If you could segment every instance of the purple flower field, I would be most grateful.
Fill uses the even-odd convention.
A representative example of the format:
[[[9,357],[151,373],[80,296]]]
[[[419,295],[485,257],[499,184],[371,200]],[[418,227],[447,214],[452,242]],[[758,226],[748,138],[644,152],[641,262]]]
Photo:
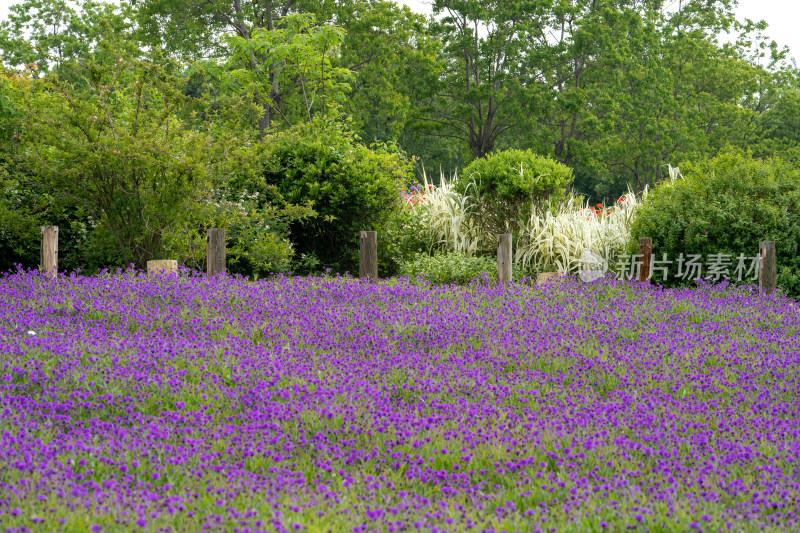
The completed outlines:
[[[19,272],[0,279],[0,525],[14,531],[571,531],[785,531],[800,528],[800,311],[789,299],[755,295],[748,289],[663,290],[613,281],[545,286],[474,284],[467,287],[431,287],[399,280],[370,283],[348,278],[278,278],[254,283],[230,277],[174,276],[152,280],[132,272],[94,277],[62,276],[53,281],[34,273]]]

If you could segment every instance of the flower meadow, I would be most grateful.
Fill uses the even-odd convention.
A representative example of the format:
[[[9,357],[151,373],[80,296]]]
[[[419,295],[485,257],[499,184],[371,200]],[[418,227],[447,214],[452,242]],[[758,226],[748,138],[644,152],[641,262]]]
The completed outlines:
[[[798,393],[800,314],[795,303],[778,295],[760,296],[748,287],[703,286],[669,290],[607,279],[590,284],[499,285],[483,280],[467,286],[435,286],[400,279],[371,282],[345,277],[279,277],[253,282],[230,276],[208,278],[188,273],[152,278],[132,271],[88,277],[61,274],[55,279],[19,270],[0,278],[0,522],[9,531],[432,531],[784,531],[800,528],[800,400]]]

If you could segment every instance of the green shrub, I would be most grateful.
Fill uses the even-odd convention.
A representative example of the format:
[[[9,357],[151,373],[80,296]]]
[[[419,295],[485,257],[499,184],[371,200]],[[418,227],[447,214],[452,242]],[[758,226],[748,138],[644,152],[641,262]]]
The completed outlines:
[[[482,233],[485,238],[484,247],[493,243],[497,233],[518,232],[530,214],[532,205],[539,205],[552,198],[559,198],[564,196],[572,179],[572,169],[550,158],[538,155],[529,150],[508,150],[490,154],[486,158],[476,159],[467,166],[455,185],[455,191],[475,197],[478,209],[476,214],[482,227]]]
[[[429,251],[428,229],[416,210],[404,203],[396,203],[386,220],[377,228],[378,236],[379,276],[383,278],[398,274],[404,262],[411,260],[417,254]]]
[[[241,173],[229,180],[225,187],[215,190],[206,202],[200,203],[191,215],[191,222],[183,233],[173,234],[167,244],[172,256],[188,266],[201,270],[206,269],[206,235],[209,227],[226,228],[227,272],[257,278],[291,269],[294,251],[290,238],[290,225],[315,215],[314,211],[307,206],[296,206],[287,203],[273,187],[266,186],[246,171],[250,167],[247,163],[248,153],[240,153]]]
[[[96,240],[99,250],[109,250],[109,242],[115,246],[114,256],[143,268],[148,260],[166,253],[165,243],[173,233],[183,231],[186,219],[213,187],[213,178],[206,165],[210,153],[220,152],[220,144],[207,133],[191,132],[181,114],[187,99],[179,92],[180,82],[157,51],[148,59],[121,58],[112,65],[96,57],[69,65],[84,83],[72,84],[57,76],[48,76],[17,87],[21,116],[18,126],[22,134],[15,161],[50,192],[84,211],[87,231],[101,226],[106,235]],[[47,222],[56,220],[48,213]]]
[[[497,264],[495,259],[490,257],[468,256],[462,253],[447,253],[430,256],[425,254],[418,254],[411,260],[402,264],[401,275],[414,279],[421,276],[434,284],[465,284],[485,274],[488,278],[493,280],[497,278]]]
[[[723,253],[735,255],[731,272],[736,268],[736,256],[743,254],[747,257],[756,256],[760,240],[776,240],[778,282],[789,295],[800,296],[800,172],[797,166],[778,159],[758,160],[736,153],[725,153],[713,159],[695,164],[682,164],[684,179],[668,180],[652,190],[638,212],[632,227],[632,237],[635,243],[639,237],[651,237],[653,241],[653,253],[658,259],[665,252],[670,260],[675,260],[679,254],[702,254],[705,262],[709,254]],[[667,285],[676,285],[678,280],[668,281]],[[670,271],[670,278],[675,276],[675,268]]]
[[[372,149],[360,143],[355,135],[338,124],[316,122],[297,126],[270,139],[263,154],[264,177],[267,184],[275,185],[287,202],[300,205],[310,203],[317,215],[292,226],[291,233],[296,252],[300,257],[315,258],[320,267],[355,271],[358,264],[359,232],[365,230],[377,230],[390,216],[399,199],[399,189],[411,179],[412,164],[402,154],[385,147]]]

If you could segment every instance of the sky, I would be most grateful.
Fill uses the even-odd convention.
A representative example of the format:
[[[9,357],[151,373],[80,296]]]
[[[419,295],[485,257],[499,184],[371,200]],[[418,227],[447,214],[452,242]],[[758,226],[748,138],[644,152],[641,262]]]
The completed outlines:
[[[769,25],[765,34],[782,46],[788,46],[790,50],[790,56],[794,56],[800,65],[800,32],[797,28],[800,17],[800,0],[739,0],[739,5],[736,11],[739,19],[765,20]],[[430,6],[433,0],[395,0],[401,3],[406,4],[414,10],[423,13],[430,13]],[[9,6],[20,2],[16,0],[0,0],[0,20],[4,20],[7,15]],[[720,36],[720,40],[725,40],[724,36]],[[679,0],[673,0],[674,4]]]

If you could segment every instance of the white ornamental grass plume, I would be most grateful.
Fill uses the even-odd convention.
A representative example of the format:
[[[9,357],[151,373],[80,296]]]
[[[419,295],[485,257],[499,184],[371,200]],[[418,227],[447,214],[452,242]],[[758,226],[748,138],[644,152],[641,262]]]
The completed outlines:
[[[683,179],[683,176],[679,168],[680,167],[673,167],[669,164],[667,164],[668,174],[670,185],[674,184],[678,179]]]
[[[480,241],[480,229],[475,220],[474,214],[476,205],[473,197],[468,194],[463,195],[453,190],[452,185],[456,178],[455,174],[449,182],[441,173],[439,186],[435,186],[429,182],[423,168],[424,199],[414,204],[412,208],[427,229],[432,242],[432,247],[439,250],[447,250],[472,255],[477,251]],[[468,186],[466,191],[475,190],[475,186]]]
[[[630,229],[636,210],[641,203],[633,192],[629,193],[618,200],[616,206],[599,209],[592,208],[586,203],[582,203],[573,196],[557,205],[538,210],[534,209],[528,222],[521,233],[515,256],[515,262],[524,269],[533,268],[540,272],[553,271],[564,273],[576,273],[579,269],[580,264],[579,260],[586,250],[605,260],[607,265],[614,265],[618,255],[623,252],[630,238]],[[643,195],[647,194],[646,188]]]

